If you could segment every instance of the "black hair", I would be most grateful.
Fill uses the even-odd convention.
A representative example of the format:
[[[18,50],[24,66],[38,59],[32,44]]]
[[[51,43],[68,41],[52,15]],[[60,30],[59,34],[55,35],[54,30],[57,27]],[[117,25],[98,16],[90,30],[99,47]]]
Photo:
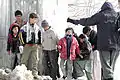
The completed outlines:
[[[66,28],[65,32],[69,31],[67,30],[72,30],[72,33],[74,33],[74,32],[73,28],[69,27],[67,28]]]
[[[89,30],[90,32],[91,28],[87,26],[88,27],[84,27],[83,29],[83,33],[86,34]]]
[[[29,18],[38,18],[37,14],[33,13],[32,12],[29,16]]]
[[[20,15],[22,16],[22,12],[20,10],[16,10],[15,12],[15,16]]]
[[[86,38],[84,34],[80,34],[79,37],[79,38],[83,39]]]

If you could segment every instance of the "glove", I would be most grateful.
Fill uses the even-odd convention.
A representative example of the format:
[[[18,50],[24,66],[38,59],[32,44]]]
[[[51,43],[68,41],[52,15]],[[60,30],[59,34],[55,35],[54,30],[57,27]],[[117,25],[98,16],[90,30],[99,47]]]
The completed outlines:
[[[19,50],[22,55],[23,52],[23,46],[19,46]]]

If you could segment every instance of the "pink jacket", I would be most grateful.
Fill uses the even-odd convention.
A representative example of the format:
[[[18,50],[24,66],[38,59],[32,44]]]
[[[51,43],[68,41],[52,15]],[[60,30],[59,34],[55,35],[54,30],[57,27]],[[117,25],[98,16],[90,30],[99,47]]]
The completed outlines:
[[[78,43],[75,37],[72,37],[72,41],[70,51],[70,60],[75,60],[76,56],[76,54],[80,54],[79,44]],[[58,49],[61,54],[60,57],[61,59],[65,59],[66,61],[67,57],[67,45],[65,37],[63,38],[61,38],[58,43]]]

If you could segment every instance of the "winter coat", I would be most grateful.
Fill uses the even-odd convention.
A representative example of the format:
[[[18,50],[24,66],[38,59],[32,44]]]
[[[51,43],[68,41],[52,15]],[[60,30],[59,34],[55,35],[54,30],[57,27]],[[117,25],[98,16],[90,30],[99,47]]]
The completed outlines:
[[[92,17],[80,19],[81,20],[76,20],[68,19],[67,22],[70,22],[77,25],[80,24],[84,26],[90,26],[97,25],[97,46],[98,50],[102,50],[106,51],[107,50],[111,50],[116,49],[117,45],[118,47],[117,42],[117,40],[116,35],[117,37],[116,30],[116,24],[115,26],[116,22],[115,24],[117,17],[117,12],[115,12],[115,10],[113,8],[112,4],[108,2],[105,2],[101,8],[101,11],[92,16]]]
[[[36,24],[30,25],[28,21],[27,24],[23,26],[20,30],[20,39],[21,45],[30,44],[41,44],[41,32],[40,27]]]
[[[12,32],[8,34],[7,48],[7,51],[11,51],[13,53],[19,53],[20,52],[19,49],[20,43],[19,38],[19,34],[20,28],[15,22],[12,26],[11,31]],[[13,36],[13,32],[12,31],[15,25],[16,26],[17,26],[19,30],[16,37]]]
[[[93,30],[91,30],[89,37],[89,41],[93,47],[93,50],[96,50],[97,48],[97,32]]]
[[[70,60],[75,60],[76,56],[76,54],[80,54],[79,44],[78,43],[75,37],[72,37],[72,41],[70,49]],[[60,53],[60,58],[66,60],[67,58],[67,47],[66,38],[64,37],[65,38],[61,38],[58,43],[58,47],[59,46],[62,48],[58,48],[58,49],[61,54]]]
[[[49,29],[43,32],[42,42],[43,50],[53,50],[57,49],[57,44],[59,40],[58,36],[57,35],[54,31],[53,29],[49,28]]]
[[[79,47],[81,51],[80,52],[80,56],[81,54],[83,58],[81,58],[78,54],[77,57],[81,60],[89,60],[90,59],[90,55],[92,51],[92,47],[89,41],[87,40],[85,40],[82,44],[80,41]]]

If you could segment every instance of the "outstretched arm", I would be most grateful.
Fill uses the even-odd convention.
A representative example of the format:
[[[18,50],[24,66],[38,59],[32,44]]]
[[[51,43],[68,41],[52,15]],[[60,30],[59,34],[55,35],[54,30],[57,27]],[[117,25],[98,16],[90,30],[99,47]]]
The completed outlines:
[[[76,20],[68,18],[67,21],[68,22],[72,23],[76,25],[81,24],[79,25],[86,26],[92,26],[98,24],[100,18],[100,14],[98,13],[96,13],[96,14],[88,18],[83,18],[79,20]]]

